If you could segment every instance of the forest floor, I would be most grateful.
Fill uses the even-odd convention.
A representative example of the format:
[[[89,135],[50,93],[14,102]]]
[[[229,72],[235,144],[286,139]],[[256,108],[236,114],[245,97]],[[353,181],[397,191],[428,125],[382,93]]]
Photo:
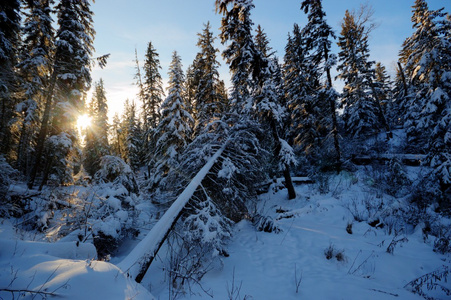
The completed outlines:
[[[45,237],[35,233],[25,233],[18,230],[12,220],[0,219],[0,299],[32,299],[50,299],[59,295],[64,299],[152,299],[152,295],[159,299],[370,299],[423,299],[430,296],[436,299],[449,299],[447,293],[451,288],[451,280],[446,281],[451,265],[451,254],[440,254],[433,251],[436,238],[423,232],[424,223],[413,227],[398,213],[406,206],[405,199],[392,197],[377,191],[367,173],[359,171],[355,173],[345,172],[329,177],[321,183],[296,185],[297,199],[287,200],[286,190],[274,185],[269,192],[260,196],[256,209],[262,215],[271,217],[278,232],[260,232],[246,219],[235,226],[233,236],[227,247],[230,257],[223,257],[212,266],[199,283],[192,283],[175,294],[164,271],[166,267],[164,247],[140,285],[129,279],[115,266],[137,242],[126,243],[110,262],[94,261],[95,249],[92,245],[61,241],[52,243],[44,242]],[[449,227],[451,223],[449,219],[437,216],[436,222]]]
[[[275,225],[280,229],[279,233],[257,231],[249,221],[243,221],[236,225],[234,236],[228,247],[230,257],[222,258],[222,266],[204,275],[200,286],[195,284],[181,299],[208,299],[207,291],[214,299],[425,299],[411,291],[418,287],[425,295],[439,299],[450,299],[440,288],[451,289],[451,282],[431,280],[430,292],[425,283],[420,286],[408,283],[435,270],[440,275],[451,267],[451,256],[433,252],[434,236],[424,237],[421,224],[414,228],[397,219],[382,228],[371,227],[368,222],[402,205],[403,200],[381,195],[378,199],[375,192],[360,178],[348,173],[332,177],[328,183],[329,191],[321,195],[316,184],[296,186],[297,198],[288,201],[285,189],[260,195],[259,210],[261,214],[272,216]],[[161,299],[169,299],[168,283],[160,276],[152,277],[151,273],[144,284]],[[153,265],[154,275],[161,266]],[[449,224],[449,220],[441,219],[442,223]]]

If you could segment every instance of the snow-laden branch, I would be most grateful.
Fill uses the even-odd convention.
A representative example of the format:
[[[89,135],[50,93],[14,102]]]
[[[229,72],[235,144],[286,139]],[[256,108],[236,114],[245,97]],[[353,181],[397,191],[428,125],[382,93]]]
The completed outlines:
[[[123,259],[117,266],[126,273],[130,277],[135,278],[136,282],[140,282],[167,236],[173,226],[181,214],[182,211],[196,190],[210,170],[218,158],[220,157],[227,145],[227,141],[207,162],[191,181],[188,185],[162,217],[155,225],[143,240],[132,250],[128,256]]]

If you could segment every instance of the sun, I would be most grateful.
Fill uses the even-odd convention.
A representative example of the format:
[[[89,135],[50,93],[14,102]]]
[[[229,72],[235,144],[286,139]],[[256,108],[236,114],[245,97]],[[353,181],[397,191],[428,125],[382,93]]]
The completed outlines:
[[[91,126],[91,117],[85,114],[79,116],[77,122],[77,126],[80,131],[85,130],[89,127]]]

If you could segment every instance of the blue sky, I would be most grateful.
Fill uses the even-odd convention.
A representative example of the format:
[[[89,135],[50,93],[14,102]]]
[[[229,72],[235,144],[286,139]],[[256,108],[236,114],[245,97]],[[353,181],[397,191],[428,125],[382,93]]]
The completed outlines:
[[[214,0],[96,0],[93,6],[96,37],[95,41],[96,55],[112,54],[105,69],[94,68],[92,75],[94,82],[103,77],[109,103],[110,117],[116,112],[121,112],[126,99],[136,99],[136,88],[134,84],[134,52],[136,47],[138,53],[138,57],[142,64],[148,42],[151,41],[159,54],[162,67],[161,74],[165,82],[173,50],[179,52],[185,70],[192,62],[198,50],[196,45],[198,38],[197,34],[203,30],[204,24],[210,21],[214,34],[218,35],[222,16],[215,13]],[[411,12],[414,0],[322,0],[328,22],[335,30],[338,37],[340,30],[340,23],[346,10],[358,9],[362,3],[368,3],[375,11],[373,18],[379,25],[372,33],[370,41],[371,59],[382,62],[391,73],[402,42],[412,33]],[[252,19],[256,25],[260,24],[271,41],[270,46],[277,51],[277,56],[283,57],[288,34],[292,30],[294,22],[303,27],[306,23],[306,16],[300,9],[301,0],[254,0],[255,8],[252,12]],[[451,0],[428,0],[429,8],[434,9],[445,7],[445,12],[451,12]],[[228,67],[223,61],[220,70],[221,76],[227,83],[229,79]],[[220,49],[224,49],[218,38],[215,45]]]

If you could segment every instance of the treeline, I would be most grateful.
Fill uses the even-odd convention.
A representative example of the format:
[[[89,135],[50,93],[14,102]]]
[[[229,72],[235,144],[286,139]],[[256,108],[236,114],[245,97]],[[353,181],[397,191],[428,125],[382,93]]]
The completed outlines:
[[[300,8],[309,17],[306,26],[295,24],[288,38],[283,59],[277,58],[261,26],[254,27],[251,17],[253,0],[215,0],[217,12],[223,15],[219,38],[225,46],[222,56],[230,68],[231,86],[228,91],[218,74],[218,50],[214,45],[216,39],[208,22],[198,37],[199,53],[184,73],[180,55],[174,52],[169,70],[169,85],[165,94],[160,73],[161,68],[157,51],[149,41],[143,66],[136,57],[136,83],[139,89],[138,102],[126,101],[123,116],[115,116],[111,125],[107,123],[107,102],[102,80],[96,83],[94,95],[87,109],[92,118],[92,126],[87,129],[85,147],[81,150],[75,126],[76,117],[84,110],[86,93],[90,86],[91,55],[94,32],[89,1],[71,1],[29,0],[21,10],[20,1],[7,1],[1,4],[2,17],[0,21],[1,113],[0,133],[2,154],[10,164],[24,175],[31,188],[39,177],[40,184],[70,184],[81,163],[92,177],[98,169],[101,156],[110,154],[119,156],[135,170],[145,172],[145,182],[142,187],[156,202],[173,197],[203,165],[208,157],[224,143],[229,143],[225,153],[203,184],[205,191],[198,193],[199,199],[211,199],[233,221],[248,215],[245,202],[256,195],[256,183],[275,176],[284,175],[288,186],[293,167],[300,173],[313,174],[326,171],[339,171],[346,168],[351,155],[387,150],[393,128],[404,127],[407,134],[407,142],[401,150],[405,153],[427,154],[426,165],[432,168],[427,187],[431,195],[443,205],[449,205],[449,190],[451,183],[451,17],[441,10],[430,10],[425,0],[416,0],[413,5],[412,25],[415,31],[401,46],[397,76],[393,79],[388,76],[384,66],[370,59],[369,36],[373,27],[368,10],[347,11],[341,24],[341,30],[338,35],[328,23],[320,0],[303,0]],[[369,138],[385,137],[372,148],[364,144]],[[342,92],[334,89],[334,79],[339,79],[345,84]],[[57,29],[53,28],[52,11],[56,11]],[[332,43],[338,43],[339,53],[332,53]],[[334,67],[338,73],[337,78],[331,76]],[[289,197],[296,197],[291,187]]]

